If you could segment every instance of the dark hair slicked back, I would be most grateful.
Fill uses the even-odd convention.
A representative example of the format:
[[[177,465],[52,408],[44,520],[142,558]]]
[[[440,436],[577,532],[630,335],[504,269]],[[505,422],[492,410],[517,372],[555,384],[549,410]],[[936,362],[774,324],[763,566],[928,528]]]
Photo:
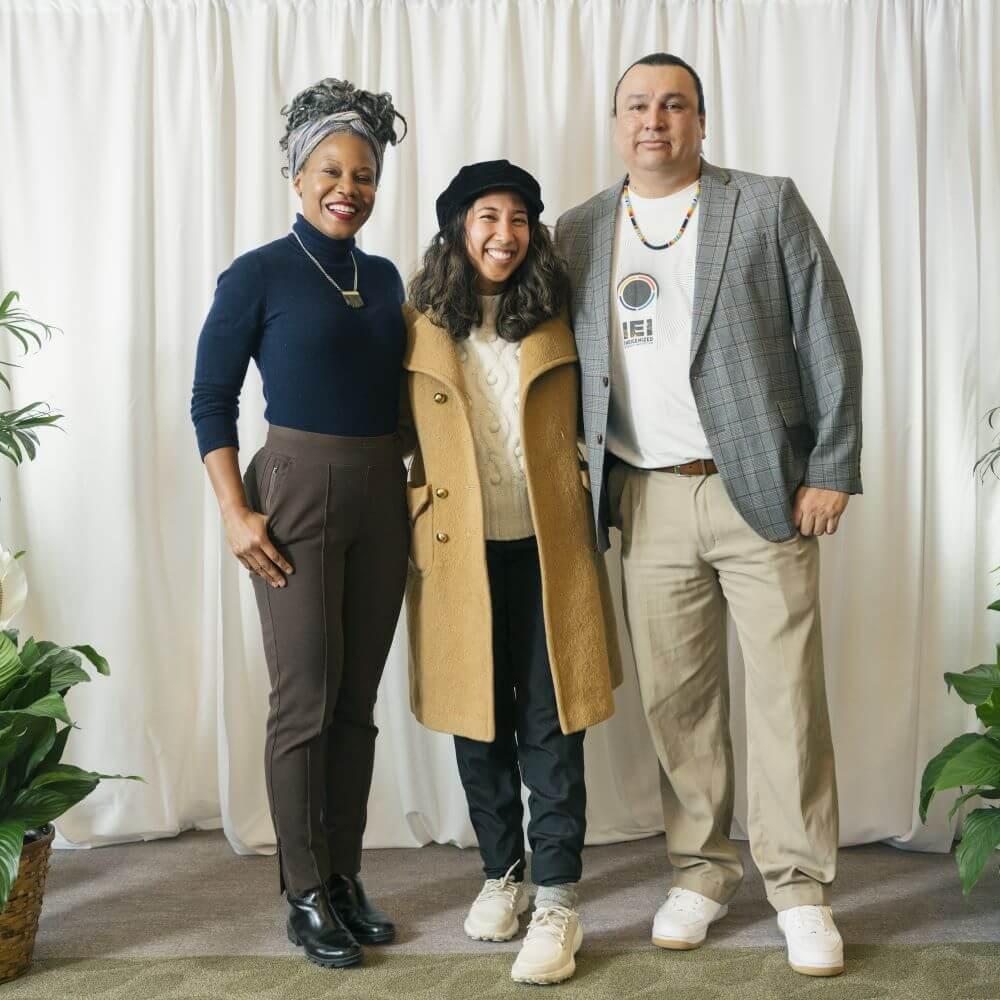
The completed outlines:
[[[617,109],[617,97],[622,80],[632,68],[638,65],[663,66],[677,66],[687,71],[694,80],[698,101],[698,115],[706,115],[703,85],[697,72],[685,61],[679,57],[665,52],[658,52],[649,54],[638,59],[628,66],[621,75],[614,89],[612,109],[612,117],[616,117]]]

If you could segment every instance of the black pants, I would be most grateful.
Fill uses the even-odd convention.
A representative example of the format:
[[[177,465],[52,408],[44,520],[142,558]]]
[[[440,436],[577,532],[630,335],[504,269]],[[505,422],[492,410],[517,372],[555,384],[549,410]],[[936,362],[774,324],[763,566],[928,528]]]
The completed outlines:
[[[404,493],[405,471],[395,436],[352,438],[306,432],[271,426],[266,445],[254,458],[244,480],[249,498],[257,510],[270,515],[269,530],[275,543],[296,569],[284,588],[276,589],[254,576],[271,687],[265,762],[268,797],[277,837],[282,887],[297,896],[327,880],[332,873],[355,874],[359,871],[377,729],[372,718],[377,690],[401,608],[408,559],[409,523]]]
[[[536,541],[532,538],[509,542],[486,542],[486,554],[492,605],[496,739],[490,743],[455,736],[458,765],[487,878],[499,878],[517,861],[523,862],[515,878],[523,878],[524,847],[521,779],[529,789],[528,839],[532,852],[532,878],[537,885],[555,885],[579,881],[582,869],[582,851],[586,825],[583,732],[565,735],[560,728],[545,635],[540,569]]]

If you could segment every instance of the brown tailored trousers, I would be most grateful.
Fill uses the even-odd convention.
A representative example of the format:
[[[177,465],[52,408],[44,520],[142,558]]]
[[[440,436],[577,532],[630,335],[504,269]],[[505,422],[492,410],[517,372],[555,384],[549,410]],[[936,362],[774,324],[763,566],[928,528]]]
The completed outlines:
[[[253,577],[271,686],[265,753],[266,786],[277,839],[282,889],[297,897],[327,880],[332,873],[355,874],[359,871],[377,731],[373,718],[377,690],[400,612],[406,578],[410,527],[405,500],[405,472],[397,435],[366,438],[311,433],[271,425],[264,448],[255,455],[243,479],[252,508],[268,515],[271,538],[294,568],[285,588],[273,588],[257,576]]]

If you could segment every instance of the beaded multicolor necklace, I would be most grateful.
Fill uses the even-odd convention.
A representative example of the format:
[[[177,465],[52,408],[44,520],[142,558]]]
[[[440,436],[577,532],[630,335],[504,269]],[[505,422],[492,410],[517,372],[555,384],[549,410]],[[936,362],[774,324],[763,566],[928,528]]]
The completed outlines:
[[[663,250],[675,245],[682,237],[695,211],[699,201],[701,192],[701,183],[699,179],[693,198],[678,232],[673,238],[662,244],[652,244],[646,240],[640,228],[630,199],[628,177],[626,177],[623,191],[626,208],[629,219],[638,238],[648,248],[654,250]]]

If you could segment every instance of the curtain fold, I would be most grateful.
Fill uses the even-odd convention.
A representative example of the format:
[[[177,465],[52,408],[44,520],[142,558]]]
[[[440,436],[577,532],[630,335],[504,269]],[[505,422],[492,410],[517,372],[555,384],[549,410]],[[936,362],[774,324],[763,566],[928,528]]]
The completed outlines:
[[[946,796],[923,827],[915,813],[925,761],[974,719],[940,677],[978,662],[1000,635],[989,615],[1000,536],[996,484],[976,485],[971,466],[990,438],[981,416],[1000,401],[1000,135],[997,118],[1000,12],[975,0],[658,0],[492,0],[488,2],[245,0],[0,0],[0,110],[5,150],[0,162],[0,287],[20,289],[25,307],[65,330],[13,372],[12,406],[43,398],[67,414],[65,433],[45,432],[38,460],[17,470],[0,465],[0,542],[25,556],[31,591],[21,630],[67,643],[90,642],[109,657],[113,676],[74,690],[68,760],[98,769],[143,774],[146,784],[108,782],[59,822],[60,845],[95,845],[221,825],[237,852],[273,851],[262,766],[267,680],[252,589],[227,548],[187,415],[196,341],[218,274],[235,255],[287,232],[297,201],[280,171],[281,107],[301,88],[326,75],[391,92],[411,131],[388,155],[374,215],[361,234],[363,248],[392,257],[408,279],[434,229],[434,198],[462,163],[506,155],[540,177],[548,223],[621,175],[611,140],[611,93],[624,66],[651,50],[675,51],[700,70],[707,98],[707,159],[730,167],[793,177],[828,238],[851,293],[865,348],[863,496],[852,499],[840,532],[822,545],[824,635],[845,844],[886,839],[911,849],[946,850],[951,842]],[[449,738],[420,729],[409,714],[404,614],[392,648],[376,713],[379,739],[366,845],[371,847],[474,842]],[[662,828],[657,767],[630,667],[613,718],[587,735],[589,843],[645,836]],[[265,434],[259,378],[252,369],[242,395],[241,463],[247,463]],[[742,660],[732,634],[733,722],[738,766],[745,777]],[[619,577],[614,549],[608,562],[615,587]]]

